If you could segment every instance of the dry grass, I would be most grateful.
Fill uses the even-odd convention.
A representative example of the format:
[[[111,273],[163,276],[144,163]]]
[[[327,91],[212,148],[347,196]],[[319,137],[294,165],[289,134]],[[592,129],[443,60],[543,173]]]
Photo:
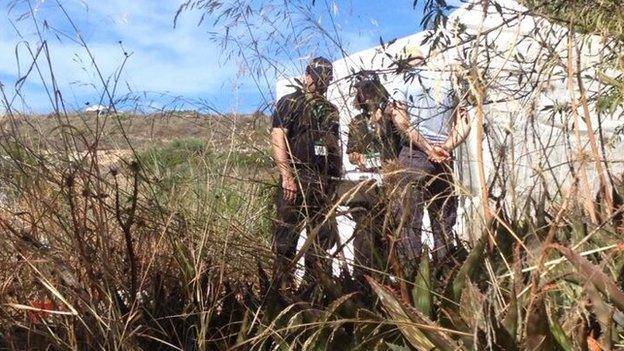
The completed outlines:
[[[263,157],[264,138],[256,138],[257,143],[244,143],[247,137],[268,132],[266,127],[246,118],[224,120],[189,119],[183,116],[132,116],[119,121],[118,126],[90,116],[71,116],[68,123],[54,125],[55,119],[47,118],[11,121],[11,127],[19,126],[20,131],[1,145],[6,153],[2,167],[4,203],[0,217],[5,251],[2,257],[2,346],[11,349],[35,349],[38,344],[60,349],[156,349],[169,343],[183,347],[197,338],[212,339],[227,322],[211,326],[208,322],[228,312],[222,300],[233,297],[222,289],[252,284],[257,260],[268,261],[266,230],[267,193],[270,189],[270,179],[249,166],[254,157]],[[170,142],[190,130],[204,139],[186,138]],[[121,148],[122,140],[138,140],[139,147]],[[94,149],[91,140],[100,140],[106,151]],[[49,312],[37,312],[36,307],[44,305]],[[93,130],[101,130],[101,140]]]
[[[117,114],[105,116],[63,113],[57,104],[50,116],[24,116],[14,111],[5,97],[6,115],[0,139],[0,189],[2,193],[0,220],[0,348],[12,350],[397,350],[609,350],[624,347],[624,255],[622,251],[622,187],[614,187],[612,213],[604,199],[573,186],[552,196],[509,206],[503,200],[489,201],[485,180],[481,181],[485,212],[492,215],[480,232],[472,233],[478,240],[460,245],[446,265],[432,264],[424,253],[416,277],[401,281],[392,269],[371,272],[368,292],[344,270],[339,278],[318,273],[317,283],[308,294],[280,290],[267,272],[273,258],[270,248],[273,187],[268,149],[267,119],[230,116],[209,116],[188,112],[132,116]],[[234,2],[206,10],[226,12],[220,19],[248,25],[249,9]],[[297,35],[280,36],[272,21],[266,43],[254,37],[254,44],[272,46]],[[263,18],[290,18],[293,10],[277,5],[277,17],[263,11]],[[39,63],[54,71],[44,49]],[[103,90],[109,93],[111,83],[98,72]],[[515,164],[500,163],[500,174],[508,174]],[[562,71],[573,77],[573,66],[559,63]],[[432,18],[432,23],[444,23],[442,11]],[[479,128],[487,140],[496,131]],[[483,96],[476,96],[477,108],[483,111]],[[495,46],[478,47],[474,49],[495,52]],[[427,1],[428,7],[440,7],[440,1]],[[254,53],[261,57],[274,49]],[[589,199],[589,207],[576,200]],[[572,169],[577,160],[568,159]]]

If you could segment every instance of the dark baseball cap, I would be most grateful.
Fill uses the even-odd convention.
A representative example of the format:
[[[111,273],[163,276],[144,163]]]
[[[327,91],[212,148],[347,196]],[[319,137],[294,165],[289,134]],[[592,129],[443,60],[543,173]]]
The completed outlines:
[[[331,62],[326,58],[320,56],[311,60],[307,66],[305,72],[311,76],[316,80],[322,79],[325,80],[331,80],[333,77],[333,67]]]

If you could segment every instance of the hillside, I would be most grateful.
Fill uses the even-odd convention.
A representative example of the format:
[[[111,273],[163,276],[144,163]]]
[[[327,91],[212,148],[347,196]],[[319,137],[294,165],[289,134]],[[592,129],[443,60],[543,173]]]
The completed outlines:
[[[90,144],[78,141],[74,145],[78,151],[83,151],[94,144],[101,150],[134,148],[139,150],[148,146],[163,145],[171,141],[188,138],[201,139],[222,147],[232,147],[238,150],[248,152],[266,149],[269,145],[268,138],[269,121],[265,115],[211,115],[192,112],[165,112],[157,114],[137,115],[123,113],[97,116],[93,113],[74,114],[61,117],[50,115],[20,116],[13,122],[7,119],[5,129],[15,126],[19,134],[35,144],[39,143],[58,148],[63,139],[59,137],[66,129],[73,129],[77,138],[84,137]]]

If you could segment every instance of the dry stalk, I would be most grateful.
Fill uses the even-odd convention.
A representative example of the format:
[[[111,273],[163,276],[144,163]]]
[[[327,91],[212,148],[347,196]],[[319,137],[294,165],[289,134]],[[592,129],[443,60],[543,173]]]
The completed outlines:
[[[581,188],[581,195],[585,209],[591,220],[594,224],[598,223],[598,220],[594,204],[592,201],[592,193],[587,173],[585,152],[580,133],[580,118],[577,110],[578,106],[578,102],[575,95],[574,82],[574,77],[576,76],[574,66],[574,33],[571,29],[568,33],[567,58],[567,73],[568,93],[570,94],[571,102],[571,109],[574,120],[574,133],[577,146],[577,159],[580,164],[578,169]]]

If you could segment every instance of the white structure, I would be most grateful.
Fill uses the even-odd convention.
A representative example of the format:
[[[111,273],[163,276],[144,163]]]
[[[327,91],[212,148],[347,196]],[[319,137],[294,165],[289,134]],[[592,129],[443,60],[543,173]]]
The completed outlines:
[[[111,112],[110,111],[109,107],[103,105],[97,104],[96,105],[92,105],[88,106],[84,109],[84,112],[94,112],[98,114]]]
[[[484,167],[489,189],[494,197],[503,194],[510,210],[523,211],[526,200],[546,194],[552,198],[560,198],[574,178],[570,165],[575,169],[574,174],[587,173],[587,184],[595,194],[600,184],[597,170],[608,168],[611,174],[618,176],[622,174],[624,157],[619,152],[624,146],[619,137],[624,124],[622,107],[608,113],[600,113],[593,102],[588,103],[585,110],[575,70],[581,70],[580,78],[588,97],[603,93],[606,85],[596,78],[601,75],[614,76],[619,72],[612,71],[600,72],[595,67],[608,47],[600,37],[570,34],[566,28],[526,13],[527,9],[512,0],[495,0],[484,10],[481,0],[464,5],[450,15],[447,28],[435,31],[447,35],[451,43],[446,50],[432,55],[429,44],[422,44],[423,40],[430,32],[425,31],[400,39],[384,48],[374,47],[348,56],[334,62],[335,82],[328,91],[329,99],[340,108],[343,139],[345,143],[347,123],[357,112],[352,108],[349,76],[363,69],[386,71],[392,61],[388,56],[396,56],[407,46],[420,45],[426,57],[428,52],[427,68],[432,70],[447,69],[458,62],[483,74],[487,94],[484,109],[486,135],[483,141],[484,157],[482,166],[476,162],[477,144],[474,126],[468,140],[456,155],[456,171],[461,182],[463,199],[460,203],[463,210],[458,229],[468,238],[473,239],[471,227],[481,222],[480,185],[477,175],[478,167]],[[602,135],[597,145],[602,161],[586,157],[593,154],[589,135]],[[286,79],[278,82],[276,88],[278,98],[289,92],[290,81]],[[346,177],[353,177],[354,168],[345,157]],[[351,234],[344,224],[340,230],[343,237]],[[569,62],[573,69],[569,80]],[[388,83],[392,77],[381,76]],[[464,34],[458,34],[461,27],[465,28]],[[568,52],[573,53],[568,61]]]

